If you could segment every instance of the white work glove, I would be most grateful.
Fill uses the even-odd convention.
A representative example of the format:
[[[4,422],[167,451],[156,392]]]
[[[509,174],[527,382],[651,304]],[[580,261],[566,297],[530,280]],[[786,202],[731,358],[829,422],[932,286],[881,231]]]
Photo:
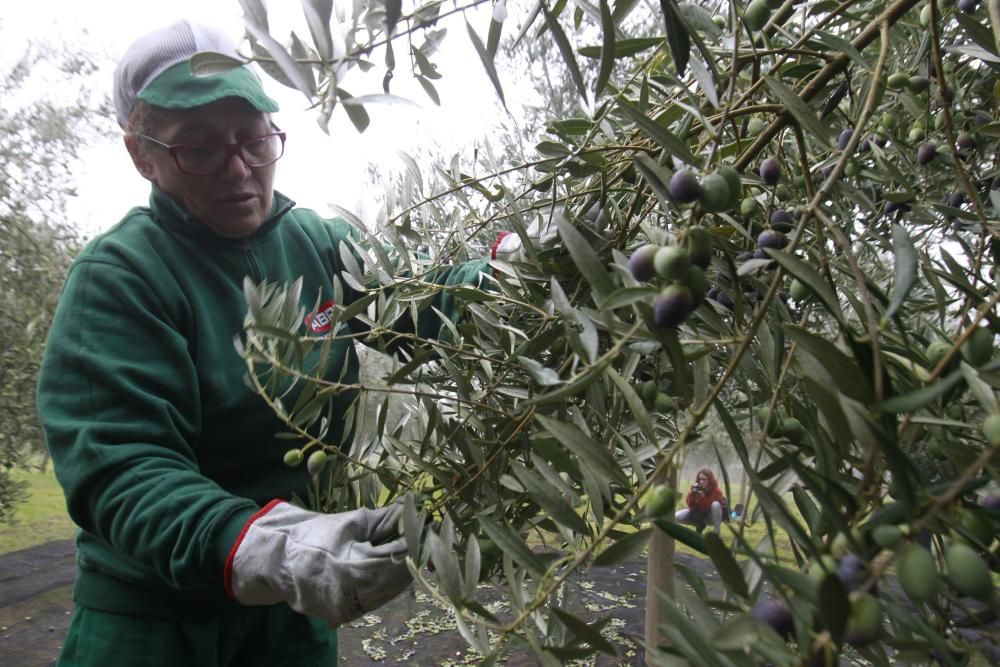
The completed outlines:
[[[267,605],[285,602],[300,613],[324,619],[332,626],[341,625],[378,608],[405,590],[411,584],[411,576],[405,563],[406,543],[397,526],[403,508],[400,504],[376,509],[361,509],[331,514],[322,514],[302,509],[282,501],[273,501],[250,520],[230,553],[225,572],[225,585],[229,595],[244,605]]]
[[[558,247],[560,240],[558,234],[558,219],[566,219],[566,210],[560,207],[550,214],[547,210],[539,214],[526,228],[526,235],[536,254]],[[530,256],[524,248],[521,237],[515,232],[503,232],[498,237],[491,250],[491,258],[504,261],[528,261]],[[607,224],[607,216],[595,205],[580,217],[577,227],[588,239],[592,245],[604,240],[602,234]]]

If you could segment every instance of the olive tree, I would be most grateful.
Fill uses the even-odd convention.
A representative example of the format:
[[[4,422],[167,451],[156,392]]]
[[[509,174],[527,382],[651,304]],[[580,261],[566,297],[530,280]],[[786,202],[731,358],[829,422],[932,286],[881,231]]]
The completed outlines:
[[[36,462],[47,453],[35,407],[35,388],[46,334],[71,257],[79,241],[77,231],[66,218],[67,199],[74,194],[72,169],[78,158],[78,151],[97,130],[94,121],[97,104],[90,99],[83,84],[77,79],[78,88],[68,82],[75,77],[85,77],[94,69],[87,57],[60,51],[49,45],[34,43],[0,77],[6,103],[0,109],[0,301],[0,445],[0,522],[11,519],[16,504],[25,499],[23,485],[11,480],[10,471]],[[79,90],[81,97],[72,101],[32,97],[33,77],[47,68],[52,70],[53,79],[61,82],[60,92]]]
[[[349,386],[318,377],[302,362],[329,342],[304,335],[297,286],[249,285],[245,354],[249,378],[287,421],[291,463],[309,462],[317,484],[308,502],[325,510],[403,499],[411,569],[420,586],[453,609],[460,632],[490,665],[516,640],[530,646],[543,665],[613,649],[600,633],[604,621],[562,609],[559,594],[573,572],[649,554],[645,655],[648,664],[832,665],[843,659],[883,665],[903,663],[979,664],[996,645],[997,495],[1000,359],[996,359],[1000,183],[997,179],[998,3],[917,1],[694,3],[539,2],[515,8],[498,4],[481,25],[444,20],[480,3],[359,2],[335,15],[332,2],[303,1],[310,36],[292,35],[286,46],[268,34],[265,6],[244,0],[251,54],[279,79],[315,98],[324,120],[341,105],[362,129],[365,104],[383,101],[383,92],[351,97],[340,87],[353,67],[407,62],[433,99],[434,49],[450,26],[469,37],[502,100],[496,57],[503,32],[548,33],[585,112],[551,119],[532,159],[503,164],[488,151],[440,171],[446,186],[427,194],[416,163],[373,232],[356,223],[369,242],[343,247],[349,286],[365,296],[333,307],[334,325],[359,317],[375,344],[401,315],[429,313],[441,293],[462,305],[461,319],[439,318],[437,336],[417,337],[381,382]],[[749,540],[743,521],[703,533],[673,522],[676,471],[684,456],[711,429],[724,431],[749,482],[748,513],[767,527],[763,540]],[[492,264],[481,285],[441,287],[421,278],[447,264],[483,257],[501,229],[522,237],[524,253]],[[324,441],[328,396],[356,391],[355,417],[374,404],[380,417],[351,443]],[[710,558],[721,580],[721,593],[692,580],[674,588],[670,560],[675,540]],[[499,589],[510,601],[510,614],[499,615],[479,600],[480,581]],[[410,408],[390,419],[383,407],[395,395],[408,395]],[[629,26],[652,24],[660,34],[635,36]]]

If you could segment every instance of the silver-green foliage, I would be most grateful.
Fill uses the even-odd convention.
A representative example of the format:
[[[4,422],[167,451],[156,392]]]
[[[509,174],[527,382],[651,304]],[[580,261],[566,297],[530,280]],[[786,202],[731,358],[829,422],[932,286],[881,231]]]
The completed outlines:
[[[67,219],[66,200],[74,194],[72,174],[81,148],[95,130],[96,108],[84,94],[74,103],[32,97],[39,83],[31,78],[36,70],[59,69],[63,76],[50,76],[49,85],[58,80],[62,94],[83,87],[66,82],[73,77],[86,77],[94,68],[84,55],[67,53],[45,44],[32,44],[0,77],[0,86],[5,92],[5,104],[0,110],[0,313],[0,439],[0,523],[11,518],[17,503],[24,500],[23,488],[8,479],[9,470],[37,461],[45,447],[35,408],[35,387],[46,333],[70,259],[78,241],[77,232]]]
[[[963,344],[981,327],[998,332],[996,270],[998,239],[996,43],[989,28],[951,7],[936,7],[928,28],[919,24],[917,0],[853,3],[847,12],[828,4],[784,3],[763,29],[747,31],[740,6],[722,6],[720,26],[705,5],[662,0],[654,17],[666,38],[634,37],[622,28],[635,3],[560,3],[519,14],[524,38],[546,29],[591,115],[551,119],[535,160],[503,165],[490,155],[440,171],[447,192],[400,198],[386,209],[379,240],[407,257],[406,238],[429,244],[407,279],[391,277],[398,264],[370,248],[352,248],[359,261],[349,280],[367,286],[363,303],[341,305],[337,318],[363,317],[375,331],[390,327],[401,312],[428,309],[435,293],[446,291],[464,306],[458,322],[442,319],[439,338],[418,341],[379,386],[350,387],[371,405],[394,393],[409,395],[407,415],[390,422],[383,407],[374,429],[345,451],[336,443],[309,440],[296,446],[327,449],[341,458],[331,504],[405,498],[412,570],[422,586],[454,608],[463,637],[490,663],[518,636],[548,665],[609,648],[592,620],[559,608],[559,589],[571,572],[635,556],[657,529],[705,554],[717,569],[723,591],[709,594],[697,581],[664,602],[659,646],[647,647],[647,659],[666,664],[830,664],[839,655],[885,665],[928,658],[955,665],[997,638],[972,611],[977,604],[996,610],[995,591],[972,603],[950,586],[916,608],[882,586],[877,606],[886,624],[872,641],[852,624],[860,590],[873,590],[901,552],[924,535],[940,568],[947,543],[965,541],[996,571],[995,540],[1000,514],[979,502],[996,491],[997,461],[979,426],[996,405],[1000,365],[989,344],[975,352]],[[707,428],[727,434],[752,491],[749,516],[766,524],[767,538],[751,544],[740,522],[728,525],[721,540],[639,511],[642,494],[670,476]],[[655,327],[652,304],[662,285],[634,280],[626,260],[640,245],[682,243],[694,226],[712,236],[709,297],[676,328]],[[481,255],[500,227],[523,236],[538,219],[556,225],[562,244],[518,263],[494,262],[487,287],[437,287],[419,279],[424,269]],[[672,201],[668,181],[681,166],[704,177],[725,164],[742,171],[739,207],[713,212]],[[269,377],[292,375],[302,331],[257,328],[247,331],[247,367]],[[387,15],[411,47],[433,28],[417,16],[445,5],[405,8],[388,3],[355,4],[354,27],[371,31]],[[784,248],[756,249],[756,240],[778,208],[792,213]],[[752,607],[764,597],[776,597],[788,610],[791,632],[783,638]],[[488,581],[509,596],[512,613],[500,619],[475,599],[479,581]],[[853,552],[864,565],[854,576],[824,575],[819,563]],[[259,294],[249,287],[251,317],[260,325],[271,300],[289,300],[280,287]],[[906,538],[883,549],[870,538],[874,527],[897,524]],[[323,81],[339,64],[323,58],[294,65]],[[766,186],[755,170],[764,157],[777,158],[782,178]],[[887,91],[883,83],[893,71],[930,81]],[[504,23],[492,20],[480,55],[489,62]],[[673,401],[654,405],[639,387],[650,382]],[[935,160],[919,164],[916,144],[934,141]],[[288,410],[286,417],[301,436],[308,421]],[[573,44],[576,35],[601,34],[600,43]],[[976,148],[958,148],[959,134],[971,134]],[[794,278],[801,287],[795,300],[785,294]],[[979,635],[955,632],[955,624],[975,628]]]

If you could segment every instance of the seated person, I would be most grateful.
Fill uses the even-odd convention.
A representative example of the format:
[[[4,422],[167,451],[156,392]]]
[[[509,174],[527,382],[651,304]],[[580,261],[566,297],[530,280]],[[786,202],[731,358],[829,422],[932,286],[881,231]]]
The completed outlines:
[[[720,531],[720,526],[723,519],[726,515],[726,500],[712,471],[706,468],[697,471],[696,481],[686,497],[687,508],[677,511],[674,519],[679,523],[688,523],[694,525],[701,532],[710,521],[717,535]]]

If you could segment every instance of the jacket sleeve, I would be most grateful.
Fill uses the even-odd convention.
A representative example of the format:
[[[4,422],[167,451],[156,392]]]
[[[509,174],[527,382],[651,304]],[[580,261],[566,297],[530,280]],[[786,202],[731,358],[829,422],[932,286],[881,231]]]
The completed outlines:
[[[125,555],[141,571],[152,571],[171,587],[197,589],[221,587],[224,561],[242,526],[257,509],[254,502],[230,494],[200,472],[195,452],[202,419],[195,366],[183,329],[184,305],[165,305],[156,288],[126,266],[92,258],[77,261],[67,278],[50,332],[38,387],[39,412],[57,476],[65,492],[70,516],[80,527]]]

